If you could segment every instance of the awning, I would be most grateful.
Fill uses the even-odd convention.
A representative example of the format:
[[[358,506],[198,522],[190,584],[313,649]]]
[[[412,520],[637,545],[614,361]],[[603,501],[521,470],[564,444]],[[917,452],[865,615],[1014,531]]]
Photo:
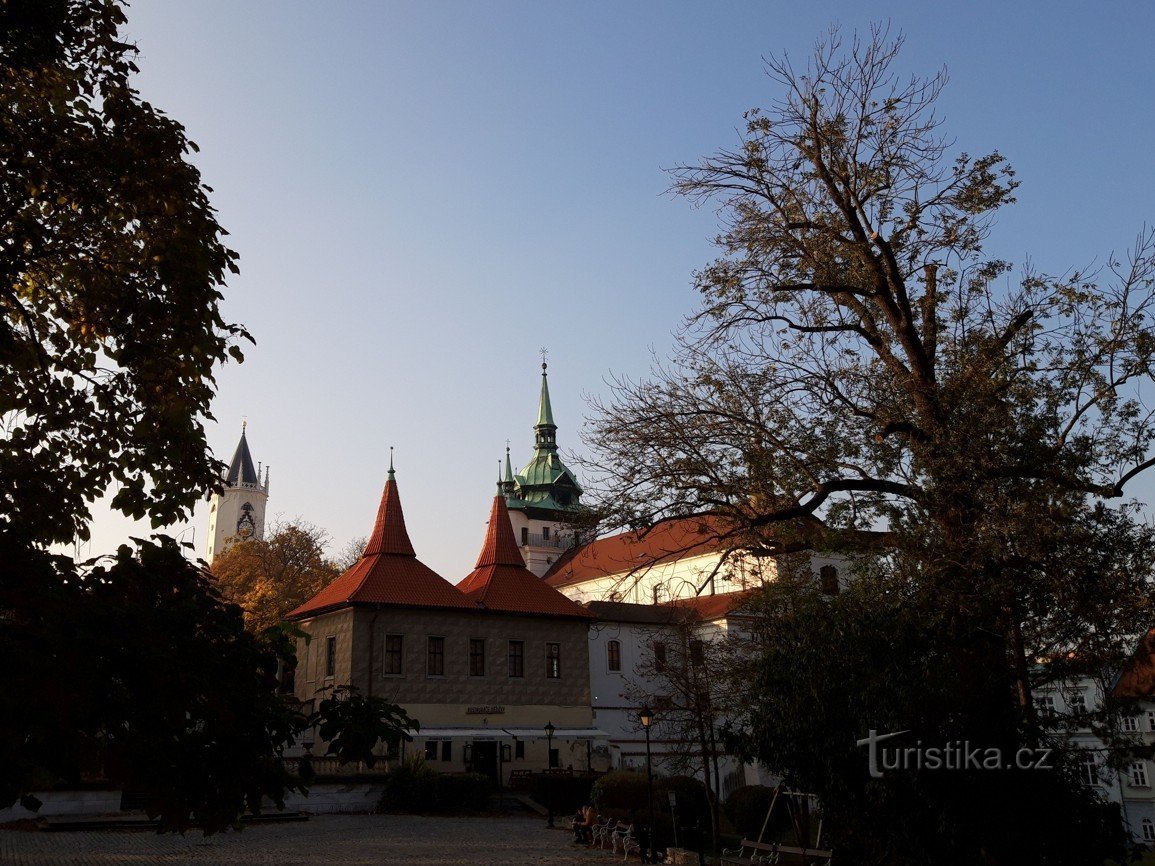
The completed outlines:
[[[418,731],[411,732],[415,741],[422,739],[448,739],[461,738],[479,740],[519,739],[524,740],[548,740],[543,728],[527,728],[521,727],[501,728],[489,726],[467,727],[443,727],[427,726]],[[556,728],[553,735],[553,740],[585,740],[608,739],[609,733],[595,728]]]

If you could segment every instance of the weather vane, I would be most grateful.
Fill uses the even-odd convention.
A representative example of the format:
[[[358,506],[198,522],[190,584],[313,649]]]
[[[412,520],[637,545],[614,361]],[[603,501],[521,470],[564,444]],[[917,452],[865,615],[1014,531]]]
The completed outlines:
[[[539,349],[539,353],[542,358],[542,367],[544,371],[547,366],[548,349],[544,347]]]

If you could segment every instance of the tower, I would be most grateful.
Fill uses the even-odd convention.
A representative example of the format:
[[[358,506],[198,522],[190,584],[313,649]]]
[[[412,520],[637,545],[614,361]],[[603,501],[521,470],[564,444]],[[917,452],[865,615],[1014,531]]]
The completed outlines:
[[[534,426],[535,441],[533,457],[519,472],[514,476],[507,447],[505,471],[501,486],[514,535],[528,569],[540,578],[563,552],[574,545],[573,520],[581,510],[580,499],[582,490],[574,474],[560,459],[556,438],[557,426],[554,421],[548,386],[547,364],[543,361],[537,422]]]
[[[245,422],[241,437],[223,480],[222,491],[212,494],[211,501],[206,558],[210,565],[216,556],[237,540],[263,538],[264,525],[269,486],[269,472],[266,466],[262,482],[259,469],[254,467],[247,441]]]

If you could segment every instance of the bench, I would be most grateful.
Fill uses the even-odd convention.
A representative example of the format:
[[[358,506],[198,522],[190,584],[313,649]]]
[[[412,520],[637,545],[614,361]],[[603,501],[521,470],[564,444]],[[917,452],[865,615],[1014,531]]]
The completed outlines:
[[[533,779],[533,771],[525,769],[517,769],[510,772],[508,781],[508,785],[511,789],[528,790],[532,789]]]
[[[812,864],[829,863],[832,855],[830,850],[815,848],[803,848],[795,846],[760,842],[743,838],[739,849],[724,849],[720,862],[726,866],[748,866],[752,864],[787,864],[803,863]]]

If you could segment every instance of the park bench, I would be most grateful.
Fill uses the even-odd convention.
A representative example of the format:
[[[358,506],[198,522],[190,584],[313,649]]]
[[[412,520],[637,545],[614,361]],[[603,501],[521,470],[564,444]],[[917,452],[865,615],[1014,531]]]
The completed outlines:
[[[616,855],[620,849],[623,854],[623,861],[629,858],[631,853],[641,853],[641,845],[634,832],[634,823],[624,824],[620,822],[612,834],[613,850]]]
[[[724,866],[749,866],[749,864],[782,864],[814,864],[829,863],[833,853],[829,850],[818,848],[803,848],[791,845],[784,845],[743,839],[738,849],[724,849],[720,862]]]
[[[511,789],[522,790],[528,790],[532,788],[533,780],[533,771],[525,769],[518,769],[510,771],[508,784]]]

